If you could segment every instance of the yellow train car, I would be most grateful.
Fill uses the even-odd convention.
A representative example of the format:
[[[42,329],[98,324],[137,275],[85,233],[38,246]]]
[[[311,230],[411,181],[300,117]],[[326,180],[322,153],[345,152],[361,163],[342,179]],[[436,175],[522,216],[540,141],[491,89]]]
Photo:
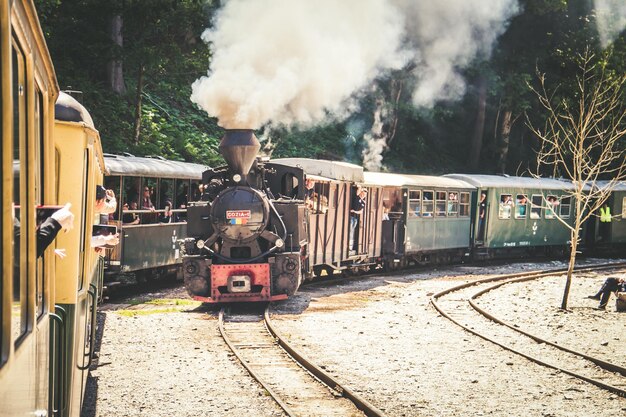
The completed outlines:
[[[96,198],[96,185],[103,184],[104,162],[99,135],[89,114],[84,107],[68,94],[61,93],[56,103],[54,132],[55,170],[57,201],[72,204],[72,211],[75,216],[73,229],[57,236],[56,247],[65,249],[66,257],[56,262],[55,301],[59,315],[63,315],[62,340],[58,350],[64,354],[55,364],[65,382],[59,385],[64,391],[55,393],[55,409],[60,410],[59,416],[70,416],[79,415],[89,366],[93,353],[96,324],[96,308],[102,285],[104,265],[102,256],[89,244],[93,226],[98,222],[94,209]]]
[[[94,215],[95,185],[102,182],[103,158],[98,135],[88,114],[82,121],[60,120],[55,123],[55,109],[59,91],[53,66],[32,0],[0,0],[0,115],[2,178],[0,183],[2,251],[0,289],[0,416],[78,416],[95,334],[96,306],[103,274],[101,258],[90,245]],[[61,231],[53,242],[38,257],[38,241],[41,206],[59,206],[71,201],[75,228],[65,233]],[[59,249],[64,249],[68,257],[62,258],[54,253]],[[65,107],[86,113],[74,104]]]

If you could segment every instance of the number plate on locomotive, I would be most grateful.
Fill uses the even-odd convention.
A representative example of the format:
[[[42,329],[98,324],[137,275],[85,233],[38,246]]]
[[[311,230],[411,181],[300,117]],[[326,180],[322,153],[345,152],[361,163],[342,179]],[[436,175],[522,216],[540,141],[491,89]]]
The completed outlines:
[[[251,216],[251,210],[226,210],[226,219],[230,220],[230,224],[246,224],[248,220]]]

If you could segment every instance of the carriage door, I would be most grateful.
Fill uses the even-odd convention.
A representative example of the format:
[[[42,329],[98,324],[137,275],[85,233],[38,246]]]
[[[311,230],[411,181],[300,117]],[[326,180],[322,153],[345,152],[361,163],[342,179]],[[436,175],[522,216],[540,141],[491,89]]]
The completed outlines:
[[[405,225],[402,193],[402,189],[398,188],[384,188],[382,192],[383,194],[382,236],[382,251],[384,255],[390,254],[391,255],[401,254],[402,250],[403,234]]]

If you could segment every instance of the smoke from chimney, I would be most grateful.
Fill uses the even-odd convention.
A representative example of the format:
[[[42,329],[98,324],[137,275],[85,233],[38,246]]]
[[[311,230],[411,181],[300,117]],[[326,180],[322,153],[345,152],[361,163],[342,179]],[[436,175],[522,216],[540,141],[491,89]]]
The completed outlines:
[[[596,19],[597,29],[599,34],[602,47],[605,48],[615,40],[626,27],[626,2],[623,0],[594,0],[594,4],[596,11]]]
[[[377,78],[389,71],[412,66],[416,82],[412,96],[414,105],[430,107],[439,100],[460,98],[465,93],[465,83],[459,71],[479,55],[487,56],[498,36],[504,32],[508,19],[518,12],[517,0],[320,0],[228,0],[217,15],[212,29],[207,29],[202,36],[213,52],[208,74],[193,82],[191,99],[227,129],[255,129],[267,124],[305,127],[330,119],[342,120],[357,109],[358,95]],[[374,140],[368,158],[379,165],[381,159],[373,154],[386,148],[380,140]],[[370,137],[381,136],[375,131],[371,131]]]
[[[211,44],[213,55],[208,75],[193,82],[191,99],[212,116],[217,117],[221,126],[227,128],[257,128],[269,122],[286,126],[295,125],[307,126],[328,118],[342,119],[355,109],[354,93],[370,83],[382,72],[402,67],[411,56],[402,46],[404,24],[402,14],[386,0],[264,0],[229,0],[217,16],[214,28],[204,32],[203,39]]]

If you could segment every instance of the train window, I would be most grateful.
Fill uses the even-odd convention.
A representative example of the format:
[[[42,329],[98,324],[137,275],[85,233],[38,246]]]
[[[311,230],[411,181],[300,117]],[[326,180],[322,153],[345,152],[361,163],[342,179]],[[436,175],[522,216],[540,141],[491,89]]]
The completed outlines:
[[[447,212],[448,216],[455,216],[458,212],[459,205],[458,194],[457,192],[449,192],[448,195],[448,203]]]
[[[421,191],[417,190],[410,190],[409,193],[409,217],[418,217],[421,213]],[[394,211],[393,204],[391,210]]]
[[[157,194],[158,190],[157,185],[158,182],[156,178],[143,178],[143,185],[140,204],[139,205],[140,209],[144,209],[149,206],[151,201],[152,207],[157,208]],[[149,196],[150,202],[148,202],[145,200],[148,196],[145,191],[147,187],[149,190]]]
[[[559,214],[560,212],[560,217],[564,219],[570,217],[571,203],[571,197],[567,196],[568,197],[562,195],[560,203],[560,207]]]
[[[470,198],[470,193],[465,192],[461,192],[460,194],[459,215],[463,217],[468,217],[470,213],[469,214]]]
[[[122,194],[120,193],[121,187],[121,176],[106,176],[104,179],[104,187],[107,189],[111,189],[115,193],[117,204],[116,210],[114,214],[114,217],[117,221],[120,217],[119,209],[120,209],[122,204],[123,198]]]
[[[440,191],[436,192],[436,216],[439,217],[445,217],[446,215],[446,207],[447,203],[446,192],[444,191]]]
[[[23,163],[26,159],[27,150],[24,145],[26,137],[26,95],[25,76],[26,70],[23,53],[14,45],[12,52],[13,77],[12,82],[13,108],[13,170],[14,174],[13,193],[14,218],[13,249],[13,288],[12,319],[12,339],[16,344],[21,336],[25,334],[27,330],[28,311],[27,298],[27,271],[22,267],[27,265],[26,259],[27,253],[26,249],[28,216],[26,216],[26,182],[28,177],[26,169]]]
[[[199,182],[191,182],[191,185],[189,195],[189,201],[199,201],[201,196],[200,190],[199,186],[200,186]]]
[[[434,203],[434,192],[432,191],[424,191],[423,193],[422,216],[425,217],[432,217],[433,215]]]
[[[176,197],[175,206],[182,209],[181,205],[187,206],[188,202],[189,180],[176,180]]]
[[[383,192],[383,204],[389,208],[389,213],[395,213],[399,215],[403,212],[402,201],[402,191],[399,189],[394,189],[386,188]]]
[[[531,207],[530,218],[533,219],[540,219],[541,217],[541,211],[543,199],[543,195],[532,195],[531,200]]]
[[[158,207],[163,209],[169,200],[170,204],[171,206],[174,200],[173,196],[174,184],[174,179],[161,179],[160,182],[159,203]]]
[[[40,205],[45,202],[43,193],[44,171],[43,163],[44,159],[42,154],[44,147],[43,139],[44,135],[43,130],[44,130],[42,113],[43,111],[43,98],[40,89],[36,87],[35,94],[34,111],[35,131],[35,161],[40,161],[39,165],[35,167],[35,200],[36,205]],[[44,312],[45,301],[44,297],[45,279],[45,270],[43,258],[38,258],[36,262],[36,276],[35,299],[35,304],[37,317],[41,317]]]
[[[513,207],[512,196],[511,194],[500,194],[499,212],[498,217],[501,219],[511,219],[511,212]]]
[[[559,202],[556,196],[552,195],[548,195],[546,202],[545,218],[547,219],[551,219],[555,218],[556,214],[556,208],[559,204]]]
[[[313,194],[311,198],[311,203],[310,203],[314,213],[320,213],[324,214],[328,211],[329,199],[329,183],[325,182],[321,182],[317,181],[314,186],[314,190]]]
[[[527,196],[523,194],[519,194],[516,196],[515,209],[515,218],[518,219],[522,219],[526,218],[527,214],[527,207],[528,203]]]
[[[140,177],[123,177],[123,196],[122,201],[130,203],[135,202],[139,207],[139,201],[141,197],[142,193],[140,191]]]

